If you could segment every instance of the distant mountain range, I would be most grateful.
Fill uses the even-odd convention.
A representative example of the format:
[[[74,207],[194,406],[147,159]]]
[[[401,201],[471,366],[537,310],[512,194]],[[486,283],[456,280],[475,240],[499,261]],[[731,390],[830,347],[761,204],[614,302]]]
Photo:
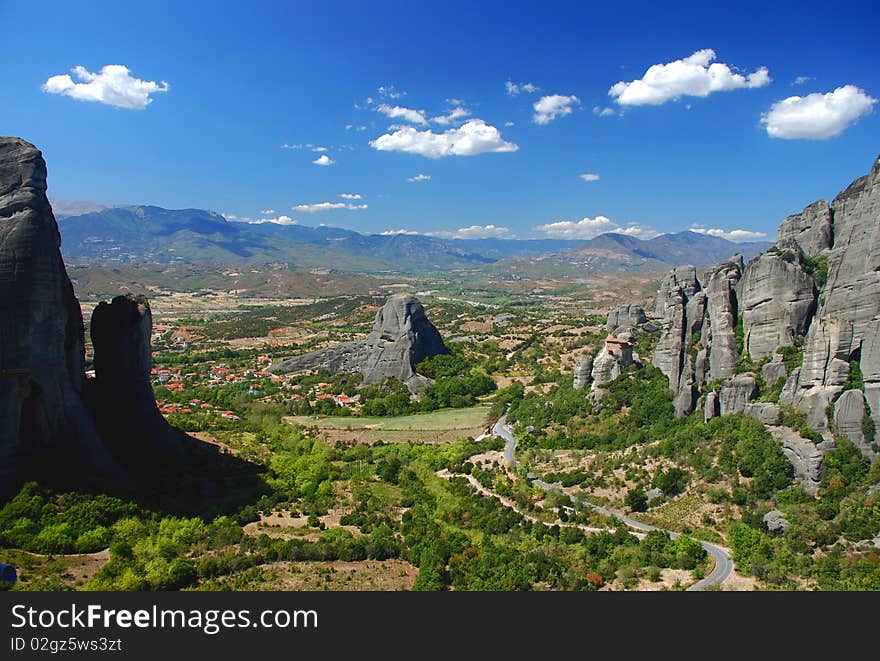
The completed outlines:
[[[555,239],[450,239],[409,234],[364,234],[336,227],[230,222],[218,213],[195,209],[169,210],[153,206],[106,207],[77,215],[64,215],[59,208],[57,217],[62,239],[62,252],[68,261],[96,260],[127,263],[149,263],[284,264],[291,268],[329,268],[352,271],[414,272],[441,269],[472,269],[486,267],[503,270],[505,263],[523,264],[535,259],[587,269],[664,270],[675,264],[692,263],[698,266],[716,263],[739,251],[747,260],[770,247],[770,243],[734,243],[721,238],[690,232],[663,235],[646,241],[619,234],[605,234],[587,241]]]

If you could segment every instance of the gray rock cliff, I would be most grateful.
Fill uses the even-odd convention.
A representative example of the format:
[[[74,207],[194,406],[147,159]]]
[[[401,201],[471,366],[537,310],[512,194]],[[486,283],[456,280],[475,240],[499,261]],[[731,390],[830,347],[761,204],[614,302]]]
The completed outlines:
[[[448,353],[439,332],[428,319],[420,301],[410,295],[394,294],[377,313],[372,332],[362,341],[348,342],[283,361],[268,367],[269,371],[280,374],[313,370],[325,370],[336,373],[362,373],[365,385],[380,383],[389,378],[395,378],[406,384],[415,393],[428,385],[428,381],[415,373],[415,365],[426,357]]]

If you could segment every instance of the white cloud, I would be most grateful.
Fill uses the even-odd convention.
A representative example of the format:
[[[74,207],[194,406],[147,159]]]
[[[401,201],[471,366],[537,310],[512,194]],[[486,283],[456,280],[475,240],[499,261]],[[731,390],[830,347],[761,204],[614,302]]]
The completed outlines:
[[[377,91],[379,95],[383,98],[389,98],[394,99],[406,96],[406,92],[397,91],[393,85],[387,86],[380,86]]]
[[[298,221],[286,215],[280,215],[276,217],[255,219],[248,217],[241,217],[234,214],[226,214],[222,214],[226,220],[234,222],[240,222],[250,224],[264,224],[269,223],[281,225],[293,225],[298,224]],[[268,213],[266,210],[260,213]]]
[[[269,209],[265,210],[262,210],[260,213],[264,215],[270,215],[275,213],[275,210],[273,209]]]
[[[517,151],[519,147],[515,144],[505,141],[496,127],[486,124],[482,119],[472,119],[459,127],[449,129],[442,133],[435,133],[430,130],[420,131],[412,127],[401,127],[370,142],[370,146],[379,151],[397,151],[417,154],[430,158],[439,158],[449,156],[468,156],[491,152],[498,153]]]
[[[322,146],[313,146],[312,149],[313,152],[320,153],[327,152],[329,148]]]
[[[870,113],[874,105],[878,100],[869,96],[865,91],[853,85],[845,85],[825,94],[815,93],[804,96],[793,96],[773,104],[768,112],[762,114],[761,121],[770,137],[786,139],[825,139],[838,136],[861,116]]]
[[[650,228],[642,226],[637,223],[630,223],[624,228],[606,216],[599,215],[594,218],[586,217],[579,221],[564,220],[538,226],[533,229],[555,238],[582,240],[590,239],[605,233],[618,233],[642,239],[657,237],[660,233]]]
[[[146,81],[131,76],[128,67],[121,65],[104,65],[98,74],[90,72],[83,66],[75,66],[71,71],[80,82],[75,82],[69,74],[51,76],[42,86],[42,90],[47,93],[65,95],[80,100],[97,102],[120,108],[139,110],[145,109],[153,100],[150,95],[170,90],[167,82]]]
[[[728,231],[718,228],[705,228],[696,224],[691,226],[690,231],[706,235],[723,238],[735,242],[756,241],[767,238],[767,233],[740,229],[736,229]]]
[[[506,91],[508,95],[515,96],[521,93],[533,93],[539,91],[539,87],[529,82],[517,84],[509,80],[505,84]]]
[[[392,119],[402,119],[411,123],[422,125],[428,124],[424,111],[398,106],[391,106],[387,104],[381,104],[374,109]]]
[[[470,115],[470,111],[460,106],[456,106],[447,114],[431,118],[431,121],[443,125],[448,125],[456,122],[461,119]]]
[[[488,224],[484,226],[476,225],[460,228],[454,233],[454,238],[465,239],[471,239],[497,237],[506,236],[509,232],[509,228],[492,224]]]
[[[655,64],[649,68],[641,79],[628,82],[620,81],[610,88],[609,95],[620,105],[658,105],[685,96],[705,97],[714,92],[746,88],[756,88],[770,84],[771,80],[767,67],[762,67],[747,75],[735,73],[728,64],[716,62],[709,64],[717,58],[713,49],[702,49],[685,58],[664,64]]]
[[[418,182],[428,181],[431,179],[431,175],[422,174],[418,174],[407,179],[406,181],[411,183]]]
[[[386,230],[381,232],[380,235],[384,236],[405,235],[418,235],[420,233],[412,230],[404,229],[395,229],[391,230]]]
[[[510,127],[514,126],[514,122],[512,121],[508,121],[504,122],[504,124],[505,127]]]
[[[328,166],[332,165],[336,162],[325,154],[323,154],[311,163],[321,166]]]
[[[804,84],[814,79],[813,77],[807,76],[797,76],[791,84],[792,86],[796,86]]]
[[[349,203],[339,202],[321,202],[323,203],[305,204],[300,204],[292,207],[293,211],[311,213],[333,210],[364,210],[368,208],[368,204],[361,204],[357,205]]]
[[[357,132],[365,131],[367,127],[363,125],[358,125],[349,124],[345,125],[345,130],[353,130]]]
[[[533,118],[534,123],[545,125],[558,118],[571,114],[573,110],[572,106],[580,103],[579,97],[572,95],[561,95],[556,94],[552,95],[544,96],[538,101],[532,105],[535,111]]]
[[[593,114],[600,117],[605,117],[612,116],[616,115],[616,111],[612,107],[607,107],[593,106]]]
[[[291,144],[285,143],[283,144],[282,144],[281,148],[286,149],[296,150],[303,149],[305,145],[299,144]]]
[[[357,194],[343,193],[339,195],[340,198],[350,200],[361,200],[363,195]]]
[[[580,178],[587,182],[594,182],[600,180],[600,175],[593,173],[586,173],[578,175]]]

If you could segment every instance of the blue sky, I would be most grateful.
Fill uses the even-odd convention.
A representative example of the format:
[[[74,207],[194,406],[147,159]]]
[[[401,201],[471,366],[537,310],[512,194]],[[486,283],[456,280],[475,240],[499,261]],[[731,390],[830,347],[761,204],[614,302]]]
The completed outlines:
[[[213,209],[238,218],[335,225],[365,232],[404,230],[444,235],[585,238],[609,229],[644,236],[698,226],[741,238],[775,234],[777,222],[814,200],[831,195],[868,170],[880,151],[880,42],[876,37],[880,8],[876,2],[850,3],[841,11],[829,3],[626,3],[448,3],[421,6],[400,2],[244,3],[116,2],[62,3],[0,0],[4,70],[0,75],[0,132],[34,141],[48,160],[52,198]]]

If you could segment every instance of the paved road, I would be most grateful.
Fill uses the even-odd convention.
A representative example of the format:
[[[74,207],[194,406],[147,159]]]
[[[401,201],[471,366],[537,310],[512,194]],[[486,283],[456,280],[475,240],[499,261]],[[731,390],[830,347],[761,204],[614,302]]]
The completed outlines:
[[[688,588],[687,591],[699,591],[716,584],[721,584],[731,576],[734,566],[729,556],[729,552],[725,548],[701,540],[701,545],[714,560],[714,568],[707,576]],[[576,506],[589,508],[603,515],[619,520],[631,528],[644,533],[659,529],[652,526],[592,503],[582,498],[569,497]],[[516,467],[515,451],[517,440],[507,422],[507,412],[498,419],[491,431],[504,440],[505,444],[503,455],[506,463],[512,468]],[[560,485],[547,483],[528,472],[527,476],[537,486],[548,491],[560,489]],[[680,534],[672,531],[667,531],[673,539]]]

